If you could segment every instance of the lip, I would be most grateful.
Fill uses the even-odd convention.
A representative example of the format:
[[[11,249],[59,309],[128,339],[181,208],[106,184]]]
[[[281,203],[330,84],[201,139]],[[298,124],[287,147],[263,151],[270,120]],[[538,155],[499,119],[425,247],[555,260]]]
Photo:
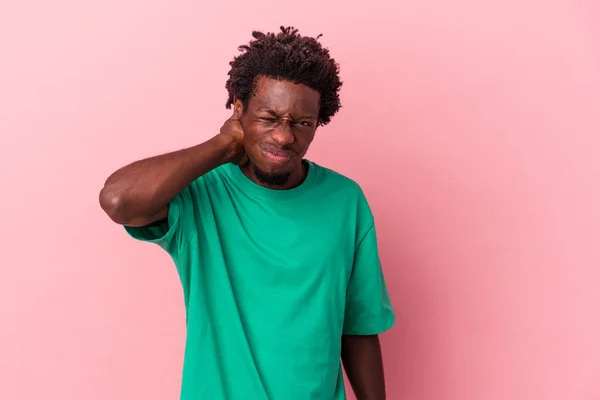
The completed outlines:
[[[263,156],[270,162],[280,164],[288,161],[292,158],[291,154],[287,152],[283,152],[275,150],[269,149],[262,149]]]

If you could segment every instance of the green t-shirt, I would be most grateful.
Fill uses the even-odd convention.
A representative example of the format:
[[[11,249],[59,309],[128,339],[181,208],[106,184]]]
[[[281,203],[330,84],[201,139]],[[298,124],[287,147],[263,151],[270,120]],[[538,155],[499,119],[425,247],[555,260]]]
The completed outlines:
[[[181,400],[299,400],[312,399],[333,400],[346,399],[340,358],[342,334],[365,335],[381,333],[393,326],[394,316],[381,268],[372,213],[359,185],[344,176],[306,160],[309,167],[306,179],[300,186],[289,190],[273,190],[257,185],[246,177],[236,165],[226,164],[200,177],[174,198],[169,207],[168,222],[152,226],[125,229],[136,239],[157,243],[171,255],[177,268],[183,288],[186,311],[187,333],[181,392]]]

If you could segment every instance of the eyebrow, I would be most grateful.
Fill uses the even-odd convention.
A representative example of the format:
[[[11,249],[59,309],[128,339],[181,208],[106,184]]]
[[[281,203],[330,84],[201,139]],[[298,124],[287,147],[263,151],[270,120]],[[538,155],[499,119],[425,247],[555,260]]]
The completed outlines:
[[[279,114],[278,114],[274,111],[271,109],[264,107],[259,107],[257,110],[257,112],[266,112],[270,114],[275,117],[279,117]],[[313,119],[317,119],[317,116],[307,115],[306,116],[302,116],[297,118],[293,118],[293,120]]]

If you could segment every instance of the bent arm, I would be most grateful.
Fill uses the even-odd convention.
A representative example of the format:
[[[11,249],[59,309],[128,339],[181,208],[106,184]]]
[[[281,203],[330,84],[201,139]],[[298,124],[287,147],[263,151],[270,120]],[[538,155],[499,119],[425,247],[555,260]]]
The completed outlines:
[[[235,140],[230,136],[220,134],[199,145],[185,149],[137,161],[121,168],[109,176],[99,194],[99,201],[102,208],[113,221],[121,225],[134,226],[144,226],[166,219],[168,214],[168,206],[172,199],[187,187],[191,182],[215,168],[231,160],[235,155]]]

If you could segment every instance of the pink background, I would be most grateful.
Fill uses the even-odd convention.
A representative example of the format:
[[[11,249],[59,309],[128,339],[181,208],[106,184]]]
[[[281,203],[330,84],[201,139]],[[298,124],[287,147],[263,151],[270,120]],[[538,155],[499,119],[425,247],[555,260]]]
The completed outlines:
[[[393,400],[600,400],[600,8],[594,1],[477,0],[373,1],[354,10],[347,1],[304,0],[298,3],[225,1],[221,2],[146,0],[75,1],[5,0],[0,1],[0,179],[2,183],[0,244],[0,399],[95,400],[178,399],[184,341],[184,310],[178,278],[169,258],[157,247],[135,242],[103,215],[96,197],[107,174],[132,160],[200,143],[216,133],[229,112],[224,109],[226,72],[237,46],[249,40],[251,29],[271,30],[292,23],[309,35],[324,33],[323,41],[342,65],[344,107],[329,126],[319,131],[309,158],[355,178],[365,188],[379,226],[381,253],[398,319],[395,329],[383,336],[389,397]]]

